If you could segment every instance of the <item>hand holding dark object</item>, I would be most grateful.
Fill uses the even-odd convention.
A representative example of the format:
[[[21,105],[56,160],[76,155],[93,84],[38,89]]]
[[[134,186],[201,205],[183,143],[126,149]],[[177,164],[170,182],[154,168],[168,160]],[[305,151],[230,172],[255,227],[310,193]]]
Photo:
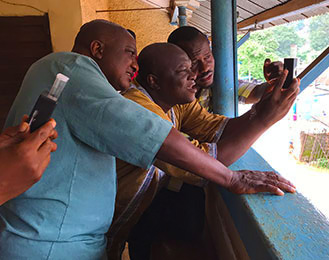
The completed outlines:
[[[267,82],[270,82],[271,80],[279,78],[282,74],[284,69],[284,65],[282,62],[278,61],[271,62],[271,60],[270,59],[266,59],[264,62],[263,70],[264,76]]]
[[[28,189],[39,180],[50,161],[50,153],[56,150],[57,146],[52,140],[57,138],[57,133],[54,129],[56,122],[52,119],[40,128],[31,134],[29,131],[29,126],[26,122],[28,117],[24,116],[20,125],[18,126],[7,128],[0,136],[0,205],[9,200],[19,195]]]
[[[288,112],[295,100],[299,92],[300,79],[294,79],[288,89],[281,89],[284,83],[288,73],[288,71],[284,70],[282,75],[278,79],[274,81],[274,87],[270,92],[265,94],[262,98],[255,106],[257,117],[257,119],[261,121],[267,128],[272,125],[284,117]]]
[[[284,69],[284,65],[283,63],[279,61],[271,62],[271,60],[267,58],[264,62],[263,70],[264,76],[267,82],[267,84],[260,84],[255,86],[247,98],[244,100],[245,104],[253,104],[259,102],[260,99],[267,93],[271,92],[277,79],[282,75]]]
[[[280,196],[284,195],[284,191],[291,193],[294,193],[296,187],[290,182],[281,176],[272,171],[266,172],[245,170],[238,171],[234,171],[232,177],[231,183],[227,190],[237,194],[252,194],[262,192],[268,192]]]

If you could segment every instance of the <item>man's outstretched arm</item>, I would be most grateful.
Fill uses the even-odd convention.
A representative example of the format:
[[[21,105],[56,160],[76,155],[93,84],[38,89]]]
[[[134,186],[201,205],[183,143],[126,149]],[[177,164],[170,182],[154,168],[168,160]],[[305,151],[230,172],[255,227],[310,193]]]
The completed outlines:
[[[269,192],[278,195],[284,195],[283,191],[291,192],[295,192],[295,187],[288,181],[273,172],[264,172],[244,170],[240,171],[232,171],[220,162],[213,158],[203,151],[195,147],[182,135],[176,129],[172,128],[172,129],[158,152],[156,157],[161,160],[203,177],[224,187],[234,193],[241,194],[246,193]]]
[[[218,159],[226,165],[230,165],[243,155],[260,136],[270,127],[285,116],[294,102],[299,92],[299,86],[300,82],[298,78],[294,80],[288,89],[281,89],[286,78],[288,71],[286,70],[278,80],[273,90],[269,93],[263,96],[259,103],[255,104],[253,109],[252,109],[243,115],[237,118],[230,119],[226,126],[220,139],[217,144],[218,150]]]
[[[271,60],[267,58],[264,62],[263,68],[264,78],[266,79],[266,83],[260,84],[255,86],[248,96],[245,99],[244,103],[247,104],[253,104],[259,102],[264,94],[268,92],[269,90],[273,88],[273,81],[281,76],[283,72],[284,65],[282,62],[278,61],[271,62]],[[239,99],[240,101],[240,97],[239,95]]]

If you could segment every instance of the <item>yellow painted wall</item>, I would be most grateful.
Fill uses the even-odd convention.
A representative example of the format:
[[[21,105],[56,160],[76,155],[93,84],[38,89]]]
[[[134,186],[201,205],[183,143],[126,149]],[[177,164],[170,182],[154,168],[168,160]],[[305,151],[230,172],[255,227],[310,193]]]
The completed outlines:
[[[52,45],[54,51],[70,51],[73,45],[74,39],[82,23],[80,0],[16,0],[5,0],[8,2],[15,4],[15,5],[0,2],[0,16],[16,16],[39,15],[43,15],[44,13],[48,13],[50,26]],[[32,6],[30,7],[17,5],[17,3]],[[32,7],[39,9],[38,11]]]
[[[52,44],[54,51],[70,51],[73,45],[74,39],[81,25],[93,19],[105,19],[119,24],[134,31],[137,36],[137,47],[139,51],[148,44],[156,42],[162,42],[166,41],[168,36],[176,27],[171,25],[169,16],[166,12],[159,10],[151,10],[121,11],[117,12],[113,10],[132,9],[140,9],[154,7],[140,0],[5,0],[13,4],[7,4],[0,1],[0,16],[13,16],[42,15],[48,12],[49,18]],[[101,13],[100,10],[110,10],[113,12],[107,12]],[[19,4],[29,5],[30,7],[24,6],[20,6]]]
[[[124,27],[132,30],[136,33],[137,39],[137,49],[139,51],[148,44],[156,42],[165,42],[170,33],[178,27],[170,25],[170,18],[168,14],[161,10],[154,10],[116,11],[114,10],[133,9],[140,9],[154,7],[139,0],[96,0],[81,0],[82,18],[83,22],[87,22],[94,19],[105,19],[119,24]],[[112,12],[98,12],[101,10],[109,10]]]

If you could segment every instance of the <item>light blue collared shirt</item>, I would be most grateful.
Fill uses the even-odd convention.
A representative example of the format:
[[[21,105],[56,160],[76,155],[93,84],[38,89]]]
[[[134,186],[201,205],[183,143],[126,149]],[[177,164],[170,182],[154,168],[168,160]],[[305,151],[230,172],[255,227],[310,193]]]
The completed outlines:
[[[53,115],[57,123],[58,137],[56,141],[58,148],[52,155],[51,162],[40,181],[23,194],[0,207],[0,259],[10,260],[23,259],[39,260],[44,259],[57,259],[84,260],[99,259],[103,257],[106,241],[104,236],[112,221],[116,191],[116,172],[115,157],[147,169],[152,163],[155,156],[172,127],[170,123],[135,103],[123,97],[111,86],[98,66],[91,58],[74,53],[55,53],[42,58],[29,69],[7,119],[6,126],[18,124],[23,114],[29,114],[40,93],[46,89],[50,89],[57,73],[62,73],[70,78],[60,98]]]

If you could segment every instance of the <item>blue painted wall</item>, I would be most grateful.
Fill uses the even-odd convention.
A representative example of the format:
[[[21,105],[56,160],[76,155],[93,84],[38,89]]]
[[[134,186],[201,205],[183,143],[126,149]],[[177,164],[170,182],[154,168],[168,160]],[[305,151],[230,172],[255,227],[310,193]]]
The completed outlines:
[[[323,215],[300,193],[292,194],[287,194],[282,197],[268,194],[246,195],[236,195],[229,192],[224,189],[220,190],[225,201],[246,248],[251,259],[257,259],[261,260],[268,259],[303,260],[324,260],[329,259],[329,220]],[[268,171],[274,170],[255,150],[251,149],[234,164],[230,168],[234,170],[245,169]]]

